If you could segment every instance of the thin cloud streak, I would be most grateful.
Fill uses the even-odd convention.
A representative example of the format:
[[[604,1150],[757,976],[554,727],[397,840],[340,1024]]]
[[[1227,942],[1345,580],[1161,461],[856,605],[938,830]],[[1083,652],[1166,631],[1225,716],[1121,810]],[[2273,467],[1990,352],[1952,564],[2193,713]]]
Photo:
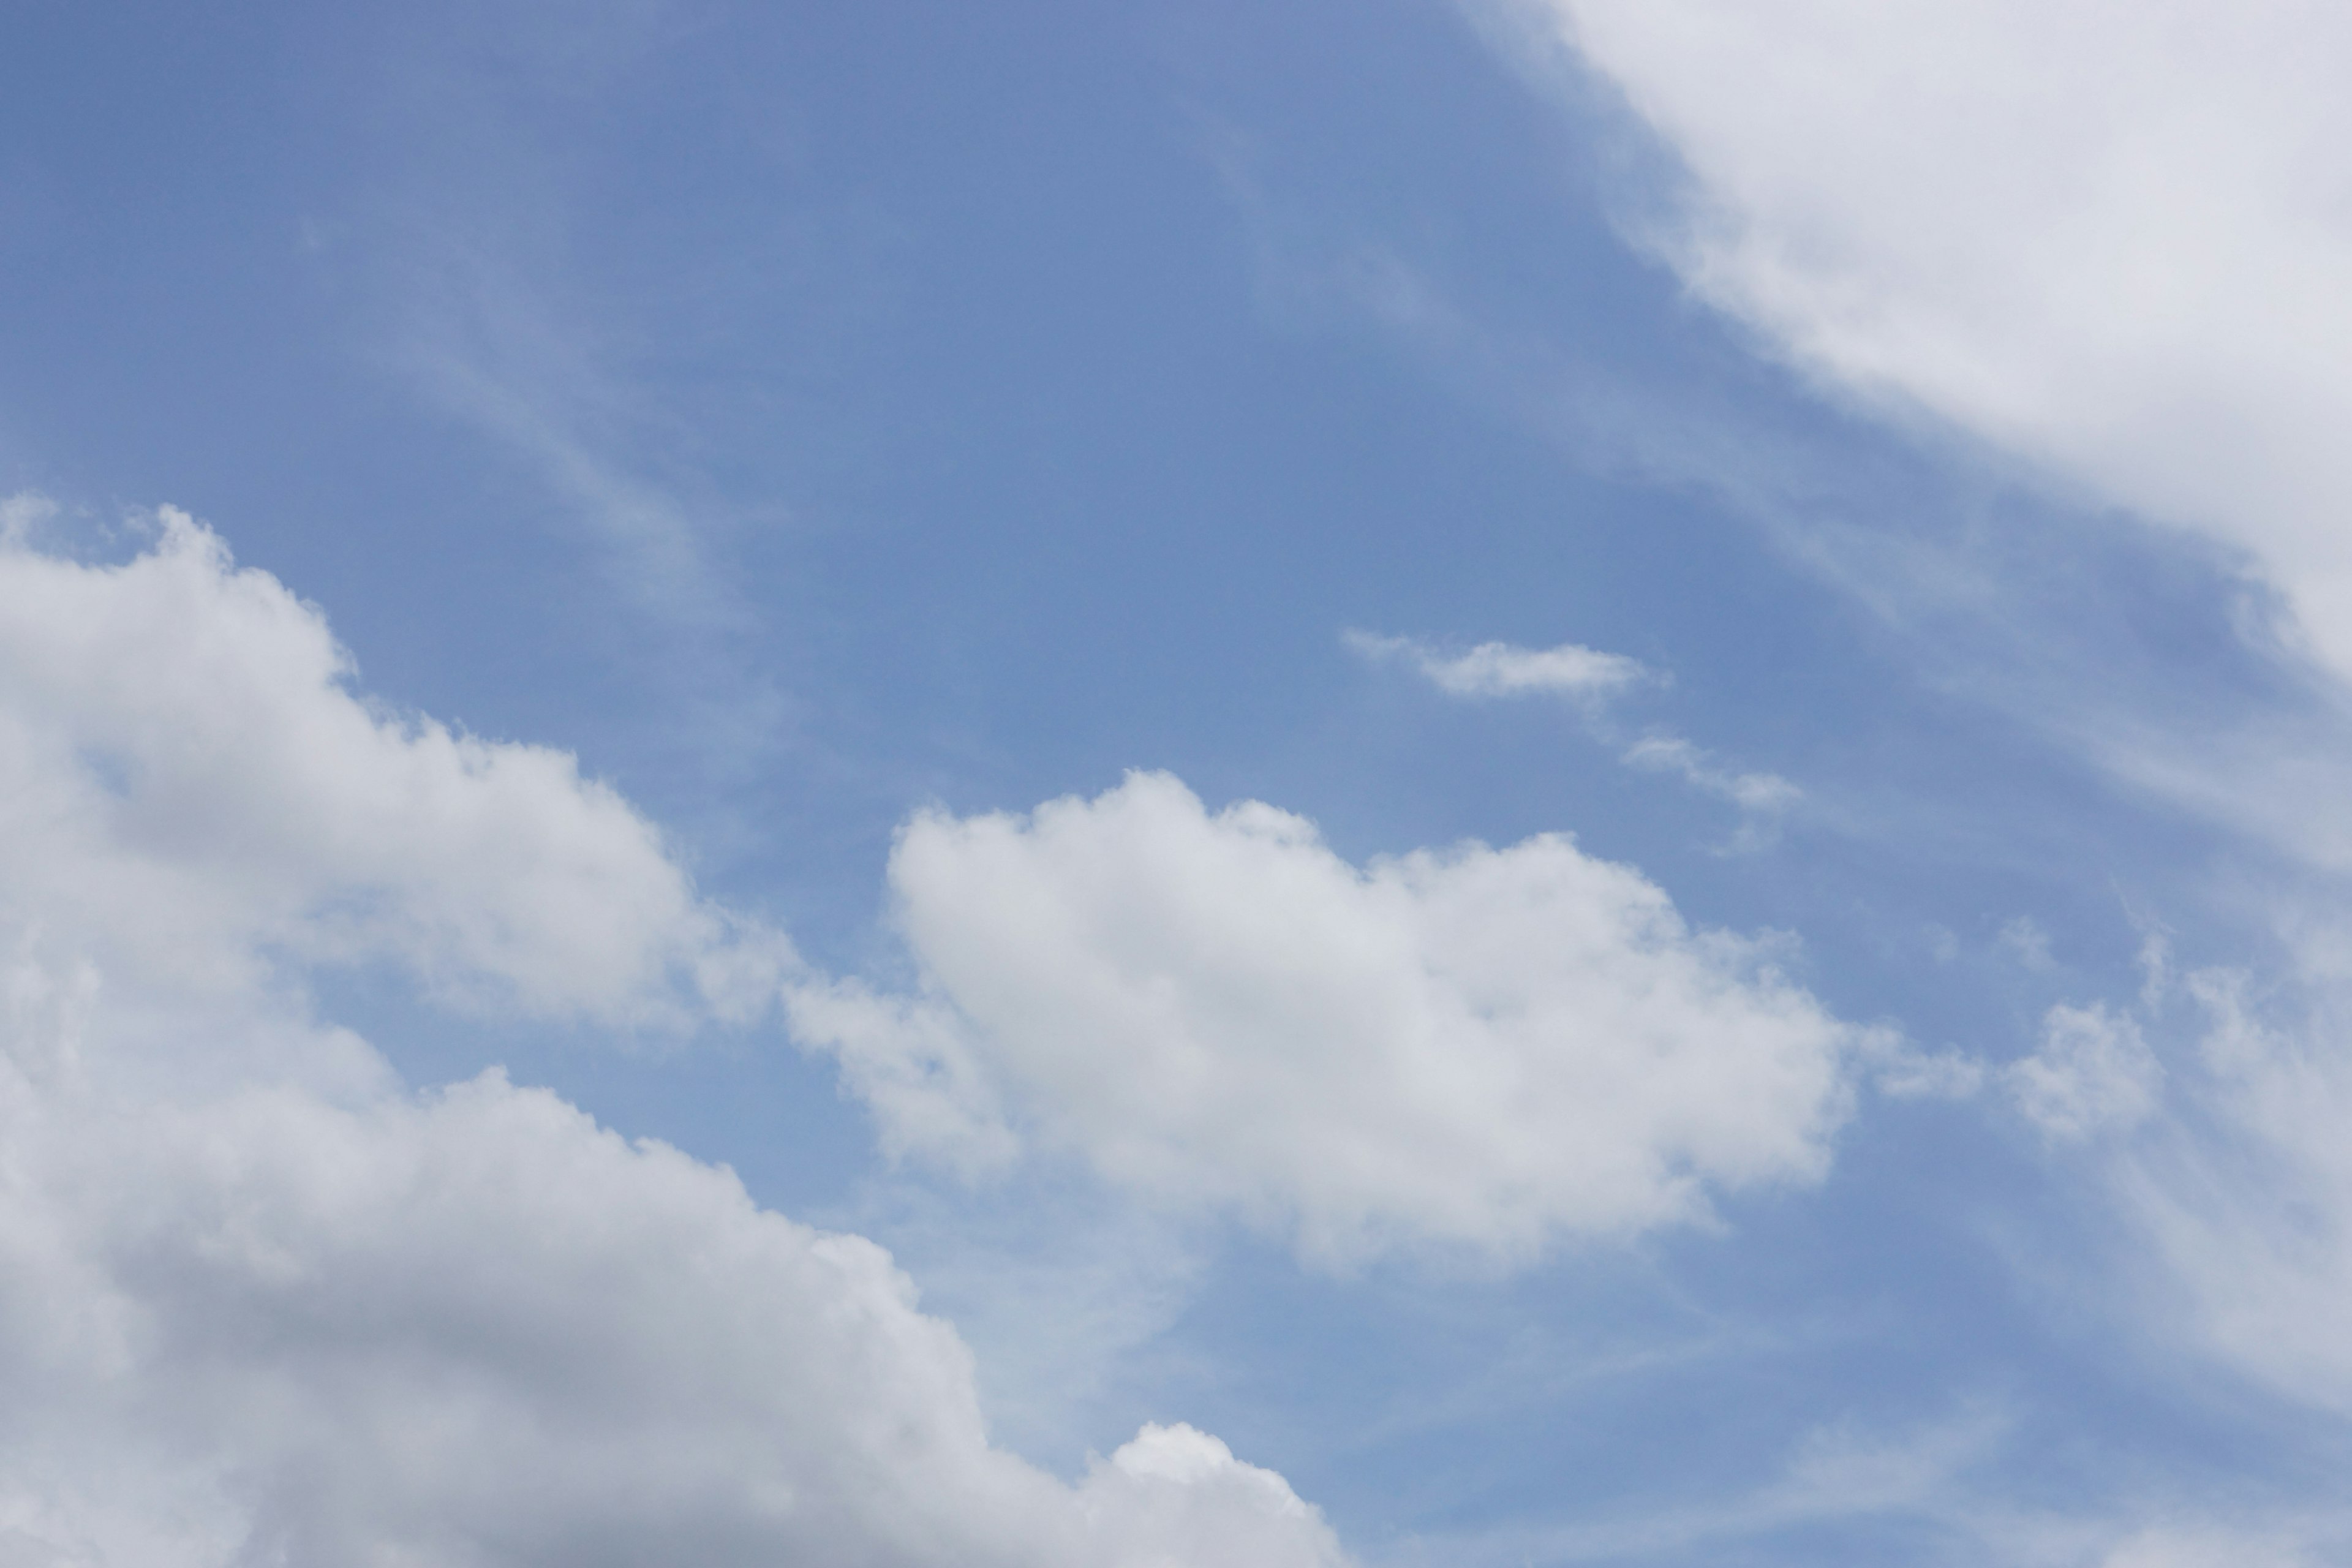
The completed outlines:
[[[1534,650],[1497,641],[1483,642],[1460,654],[1447,655],[1419,640],[1350,630],[1341,635],[1345,647],[1370,661],[1400,661],[1409,665],[1444,691],[1465,698],[1496,698],[1538,694],[1556,695],[1591,701],[1604,699],[1640,684],[1656,682],[1662,679],[1636,659],[1571,644]]]
[[[1609,715],[1612,701],[1636,688],[1669,685],[1670,676],[1631,658],[1570,644],[1538,649],[1489,640],[1458,654],[1447,654],[1419,639],[1350,630],[1341,634],[1344,646],[1370,663],[1403,663],[1448,696],[1478,700],[1536,696],[1561,697],[1576,707],[1594,738],[1619,750],[1621,762],[1638,770],[1666,773],[1738,807],[1748,818],[1728,847],[1752,851],[1771,843],[1775,820],[1801,803],[1803,791],[1778,773],[1727,767],[1709,751],[1658,727],[1628,742]]]

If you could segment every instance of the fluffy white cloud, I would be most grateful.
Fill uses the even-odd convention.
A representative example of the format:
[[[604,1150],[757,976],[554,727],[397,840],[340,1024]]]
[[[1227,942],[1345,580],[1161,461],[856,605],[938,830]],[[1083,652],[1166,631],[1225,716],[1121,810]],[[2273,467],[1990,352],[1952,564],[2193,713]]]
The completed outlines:
[[[128,1565],[278,1561],[321,1564],[743,1563],[1093,1564],[1338,1564],[1330,1532],[1282,1481],[1193,1433],[1149,1431],[1074,1489],[988,1446],[964,1349],[950,1329],[917,1312],[911,1289],[879,1249],[854,1237],[821,1235],[752,1205],[730,1175],[658,1145],[631,1146],[549,1095],[488,1077],[422,1100],[390,1093],[351,1103],[278,1083],[137,1107],[75,1087],[37,1089],[14,1056],[49,1044],[16,1035],[0,1102],[9,1167],[0,1189],[0,1359],[12,1395],[0,1419],[0,1553],[10,1562]]]
[[[632,1023],[771,991],[781,947],[699,903],[644,820],[558,755],[386,718],[353,697],[320,617],[184,519],[168,518],[157,550],[111,568],[0,548],[0,1562],[34,1568],[294,1563],[333,1568],[648,1563],[1322,1567],[1344,1561],[1327,1525],[1280,1480],[1187,1427],[1152,1427],[1071,1486],[989,1446],[966,1350],[875,1246],[760,1210],[730,1173],[655,1143],[630,1144],[554,1097],[490,1075],[426,1096],[405,1090],[365,1044],[308,1016],[298,985],[309,960],[395,962],[464,996]]]
[[[1351,631],[1342,637],[1347,647],[1366,659],[1405,661],[1440,689],[1457,697],[1484,698],[1547,693],[1591,700],[1610,695],[1651,678],[1651,672],[1636,659],[1570,644],[1538,650],[1495,641],[1481,643],[1460,654],[1447,655],[1416,639]]]
[[[925,1145],[945,1130],[993,1127],[994,1095],[1047,1145],[1076,1149],[1115,1181],[1169,1200],[1227,1206],[1295,1235],[1311,1255],[1346,1260],[1395,1244],[1442,1244],[1523,1258],[1560,1234],[1623,1233],[1705,1213],[1709,1191],[1817,1179],[1845,1111],[1856,1048],[1883,1040],[1841,1023],[1772,966],[1770,943],[1689,928],[1654,883],[1549,835],[1499,850],[1475,844],[1352,866],[1328,849],[1307,821],[1255,802],[1212,814],[1174,777],[1139,773],[1098,798],[1055,800],[1027,816],[919,816],[904,830],[890,866],[903,930],[929,990],[898,1003],[829,988],[795,1005],[802,1037],[840,1049],[856,1077],[887,1085],[876,1108],[905,1145]]]
[[[777,938],[740,929],[697,898],[652,826],[559,751],[483,741],[375,709],[349,689],[350,662],[319,615],[264,573],[234,570],[217,537],[167,508],[156,548],[118,566],[86,566],[14,543],[0,551],[0,799],[10,900],[102,962],[114,952],[169,969],[174,984],[238,994],[256,982],[265,952],[313,962],[394,957],[465,998],[618,1023],[657,1021],[712,1006],[738,1014],[763,1005],[790,953]]]
[[[2352,13],[2322,5],[2233,5],[2183,0],[2060,6],[2023,0],[1918,0],[1897,5],[1814,0],[1526,0],[1612,81],[1689,169],[1687,198],[1654,237],[1699,294],[1756,328],[1806,370],[1864,399],[1937,416],[2104,499],[2249,552],[2336,672],[2352,670],[2352,474],[2340,435],[2352,419],[2352,308],[2341,282],[2352,270],[2352,112],[2335,68],[2352,47]]]

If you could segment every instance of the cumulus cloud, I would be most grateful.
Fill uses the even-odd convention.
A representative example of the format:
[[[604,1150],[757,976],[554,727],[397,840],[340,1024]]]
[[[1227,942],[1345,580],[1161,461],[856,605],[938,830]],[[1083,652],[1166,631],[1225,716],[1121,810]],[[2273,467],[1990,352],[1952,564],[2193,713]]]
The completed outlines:
[[[877,1247],[759,1211],[730,1174],[655,1144],[629,1145],[552,1097],[488,1077],[421,1100],[390,1093],[352,1104],[279,1083],[133,1108],[75,1089],[41,1091],[11,1069],[0,1114],[10,1151],[0,1248],[8,1257],[0,1341],[12,1394],[0,1430],[0,1533],[14,1561],[117,1565],[277,1561],[313,1563],[957,1563],[1337,1564],[1329,1531],[1282,1482],[1195,1434],[1150,1431],[1072,1489],[988,1445],[966,1352],[951,1329],[918,1312],[910,1286]]]
[[[1448,694],[1474,699],[1547,693],[1593,701],[1654,678],[1647,667],[1626,656],[1603,652],[1571,644],[1536,650],[1494,640],[1481,643],[1460,654],[1446,654],[1417,639],[1350,631],[1343,635],[1343,643],[1363,658],[1403,662]]]
[[[1475,844],[1352,865],[1329,850],[1306,819],[1250,801],[1213,814],[1173,776],[1141,773],[1096,799],[1062,798],[1024,816],[919,816],[902,832],[889,872],[903,930],[926,988],[887,1009],[797,1013],[800,1032],[889,1086],[875,1108],[904,1146],[924,1147],[940,1129],[995,1126],[996,1105],[1035,1142],[1078,1152],[1118,1184],[1168,1201],[1226,1207],[1293,1235],[1311,1256],[1345,1261],[1392,1246],[1438,1245],[1519,1258],[1561,1236],[1628,1233],[1706,1214],[1710,1194],[1821,1176],[1860,1048],[1885,1041],[1838,1020],[1775,966],[1773,942],[1691,928],[1655,885],[1554,835],[1499,849]]]
[[[465,1000],[609,1023],[656,1023],[714,1008],[738,1016],[763,1005],[790,954],[778,938],[743,928],[698,898],[651,825],[558,750],[480,740],[373,707],[350,689],[351,663],[320,615],[264,573],[235,570],[220,540],[180,512],[163,510],[156,547],[119,566],[86,566],[23,546],[0,549],[1,772],[14,897],[51,931],[71,931],[103,963],[115,949],[172,969],[176,983],[241,994],[269,951],[317,963],[392,956]]]
[[[427,1095],[408,1090],[363,1041],[311,1016],[299,982],[316,962],[394,963],[464,999],[622,1023],[744,1006],[786,961],[773,941],[701,902],[646,822],[556,752],[479,742],[366,705],[319,616],[184,518],[167,515],[158,547],[122,565],[90,567],[5,544],[0,554],[0,1561],[57,1568],[200,1564],[825,1563],[1309,1567],[1344,1561],[1327,1524],[1280,1479],[1185,1426],[1152,1427],[1070,1485],[989,1444],[965,1348],[876,1246],[761,1211],[730,1173],[656,1143],[626,1142],[553,1096],[489,1074]]]
[[[1651,237],[1698,294],[1754,328],[1798,365],[1852,395],[1948,421],[2090,494],[2242,550],[2299,612],[2302,629],[2337,674],[2352,673],[2352,480],[2339,437],[2352,413],[2352,314],[2340,282],[2352,267],[2352,166],[2340,154],[2352,118],[2333,67],[2352,46],[2352,15],[2325,6],[2232,6],[2169,0],[2117,10],[2005,0],[1931,0],[1894,7],[1826,0],[1527,0],[1516,9],[1540,18],[1611,81],[1688,170],[1686,196]]]

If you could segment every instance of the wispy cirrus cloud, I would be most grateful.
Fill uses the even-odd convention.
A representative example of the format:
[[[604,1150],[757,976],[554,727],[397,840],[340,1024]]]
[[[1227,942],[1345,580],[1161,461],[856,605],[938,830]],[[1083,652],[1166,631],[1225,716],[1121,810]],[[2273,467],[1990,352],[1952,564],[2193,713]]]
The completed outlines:
[[[1590,1519],[1555,1527],[1501,1528],[1423,1538],[1399,1562],[1489,1568],[1525,1563],[1679,1563],[1716,1552],[1780,1561],[1775,1549],[1794,1545],[1798,1561],[1825,1526],[1869,1521],[1902,1535],[1908,1562],[1960,1568],[1989,1563],[2028,1568],[2294,1568],[2338,1562],[2352,1535],[2352,1522],[2339,1508],[2258,1510],[2230,1500],[2204,1506],[2137,1484],[2094,1502],[2031,1505],[2011,1497],[2000,1473],[2024,1426],[2020,1410],[2001,1401],[1978,1398],[1940,1417],[1883,1429],[1839,1420],[1800,1433],[1772,1477],[1728,1496],[1607,1510]]]
[[[1767,772],[1735,770],[1723,766],[1714,754],[1678,736],[1653,734],[1634,742],[1625,749],[1622,759],[1631,767],[1676,775],[1696,788],[1719,796],[1750,813],[1768,815],[1784,811],[1802,798],[1802,791],[1782,776]]]
[[[1447,652],[1423,640],[1351,630],[1342,633],[1342,644],[1368,662],[1404,664],[1447,695],[1474,700],[1549,696],[1568,700],[1578,709],[1595,738],[1617,749],[1622,762],[1635,769],[1669,774],[1738,807],[1748,819],[1731,847],[1752,850],[1770,841],[1772,823],[1804,798],[1800,787],[1774,773],[1727,766],[1717,754],[1679,735],[1654,726],[1629,740],[1609,715],[1610,703],[1636,688],[1667,685],[1668,675],[1631,658],[1572,644],[1536,649],[1497,641],[1482,642],[1460,652]]]
[[[2150,552],[2183,533],[2201,542],[2208,595],[2229,611],[2223,633],[2131,689],[2071,652],[1993,685],[2002,705],[2075,746],[2125,783],[2286,854],[2204,893],[2273,943],[2267,968],[2154,977],[2137,1006],[2064,1005],[2045,1014],[2040,1044],[2006,1076],[2022,1112],[2055,1140],[2093,1147],[2209,1349],[2287,1394],[2339,1413],[2352,1408],[2352,1345],[2337,1309],[2352,1269],[2352,1193],[2339,1131],[2352,1091],[2340,918],[2348,854],[2336,802],[2352,773],[2343,694],[2352,676],[2352,462],[2339,436],[2352,405],[2352,317],[2341,282],[2352,256],[2346,104],[2329,64],[2352,45],[2352,23],[2340,11],[2161,3],[2118,33],[2103,14],[2003,0],[1876,8],[1811,0],[1736,5],[1718,0],[1536,0],[1503,7],[1524,23],[1517,47],[1563,51],[1604,82],[1679,168],[1680,184],[1635,220],[1640,239],[1695,292],[1840,402],[1952,445],[1978,468],[2026,475],[2073,505],[2049,521],[2087,534],[2118,507],[2148,528]],[[1984,620],[2023,619],[2033,591],[2014,570],[1974,588]],[[2034,649],[2065,650],[2063,611],[2035,612]],[[2084,574],[2068,598],[2134,600],[2110,578]]]

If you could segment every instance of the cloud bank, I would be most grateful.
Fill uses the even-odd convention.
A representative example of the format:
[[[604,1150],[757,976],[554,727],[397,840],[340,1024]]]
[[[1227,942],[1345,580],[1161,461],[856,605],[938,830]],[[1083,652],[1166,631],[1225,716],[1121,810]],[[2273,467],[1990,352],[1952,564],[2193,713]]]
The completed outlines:
[[[1307,820],[1252,801],[1213,814],[1173,776],[1140,773],[1096,799],[1062,798],[1024,816],[919,816],[903,831],[889,870],[903,931],[926,987],[913,997],[881,998],[852,984],[805,989],[793,1004],[802,1037],[840,1051],[899,1146],[1001,1157],[1019,1135],[1078,1152],[1114,1182],[1166,1201],[1228,1209],[1293,1236],[1311,1257],[1347,1262],[1394,1247],[1438,1246],[1519,1259],[1566,1236],[1621,1235],[1705,1215],[1713,1194],[1819,1179],[1848,1104],[1857,1050],[1885,1041],[1837,1019],[1775,966],[1773,942],[1688,927],[1662,891],[1632,868],[1592,858],[1556,834],[1498,849],[1474,843],[1353,866],[1329,850]]]
[[[1624,752],[1623,760],[1630,767],[1677,775],[1694,787],[1717,795],[1751,813],[1770,814],[1787,810],[1802,797],[1802,792],[1787,779],[1769,772],[1731,770],[1721,765],[1709,752],[1685,739],[1667,734],[1652,734],[1634,742]]]
[[[2352,674],[2352,479],[2339,434],[2352,416],[2352,315],[2341,282],[2352,266],[2352,174],[2339,153],[2352,121],[2334,66],[2352,47],[2352,16],[2321,6],[2226,6],[2172,0],[2126,8],[1966,0],[1874,7],[1835,0],[1536,0],[1526,5],[1612,83],[1687,168],[1685,200],[1650,237],[1695,289],[1822,382],[1885,407],[1927,412],[2105,501],[2199,532],[2244,554],[2297,611],[2303,633],[2337,675]]]
[[[308,1564],[967,1563],[1321,1568],[1345,1561],[1327,1525],[1281,1480],[1187,1426],[1150,1426],[1072,1486],[989,1445],[966,1351],[877,1247],[761,1211],[730,1173],[656,1143],[630,1143],[555,1097],[488,1074],[430,1094],[410,1092],[364,1042],[312,1016],[302,981],[320,963],[395,964],[466,1003],[636,1026],[750,1013],[790,961],[780,942],[701,901],[646,821],[554,751],[478,741],[366,705],[320,616],[184,517],[166,513],[156,548],[121,566],[89,566],[5,544],[0,554],[0,1561],[54,1568],[291,1562]]]

